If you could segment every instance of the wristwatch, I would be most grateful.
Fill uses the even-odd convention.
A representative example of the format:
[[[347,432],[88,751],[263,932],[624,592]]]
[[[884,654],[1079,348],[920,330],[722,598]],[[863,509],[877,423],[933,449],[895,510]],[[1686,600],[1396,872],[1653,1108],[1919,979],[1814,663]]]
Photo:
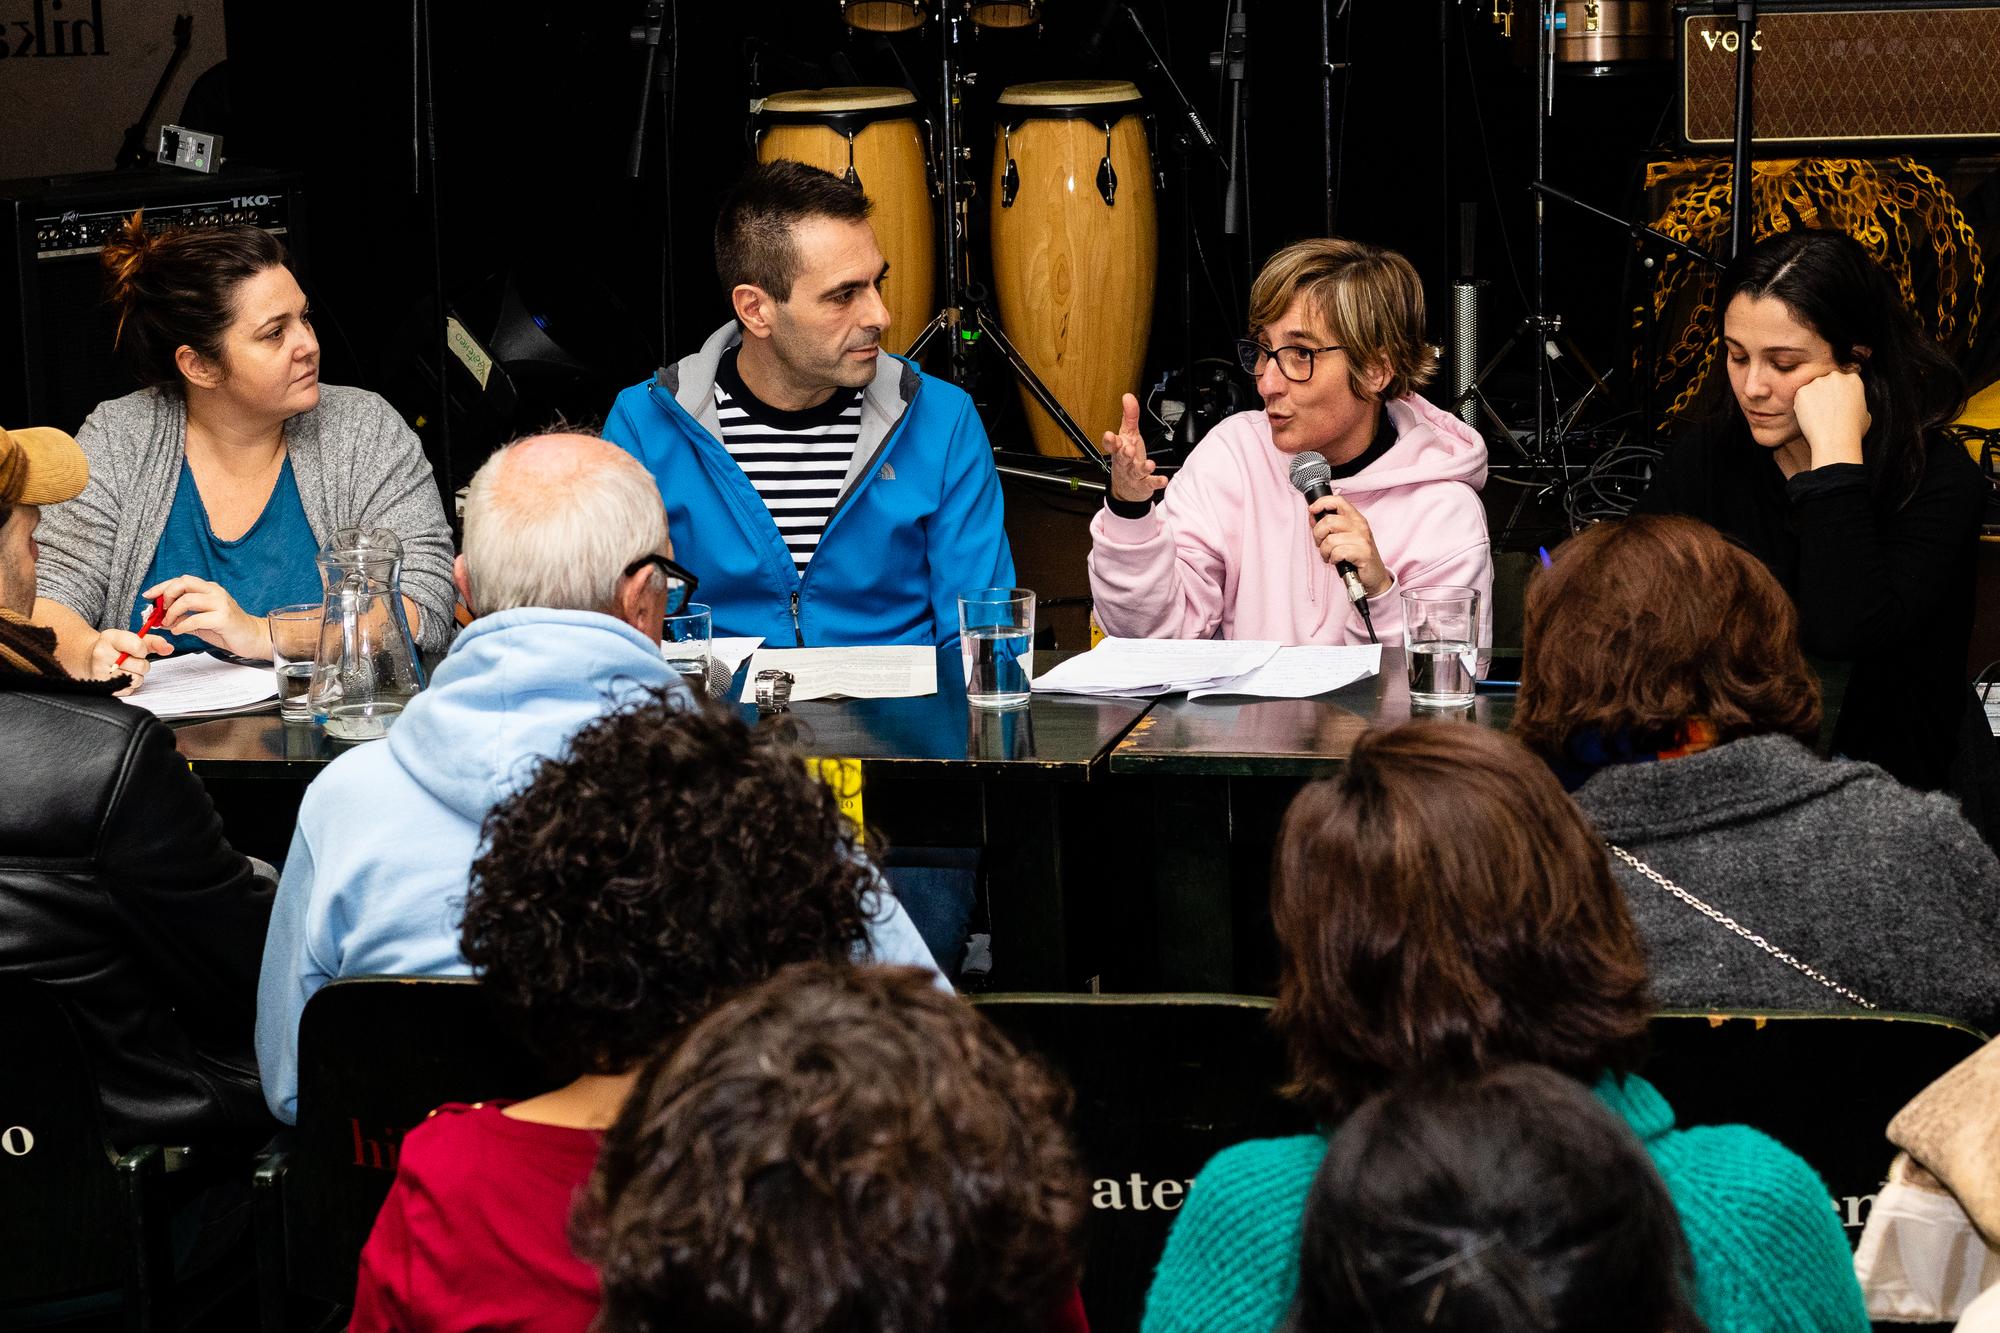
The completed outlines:
[[[795,680],[793,673],[777,668],[767,668],[756,673],[753,683],[753,695],[756,706],[760,712],[778,712],[787,710]]]

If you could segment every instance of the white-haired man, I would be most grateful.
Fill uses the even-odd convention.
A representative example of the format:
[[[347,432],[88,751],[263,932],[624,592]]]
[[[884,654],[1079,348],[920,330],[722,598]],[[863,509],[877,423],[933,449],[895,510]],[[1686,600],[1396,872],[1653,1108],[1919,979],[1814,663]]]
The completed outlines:
[[[256,1043],[266,1102],[282,1121],[296,1119],[298,1022],[307,1000],[326,982],[347,974],[450,975],[469,971],[459,949],[459,921],[482,822],[491,807],[527,783],[538,760],[560,754],[576,731],[608,710],[655,690],[693,702],[659,651],[662,620],[691,593],[691,575],[672,562],[665,510],[654,479],[629,454],[595,437],[554,434],[521,441],[494,454],[472,479],[466,504],[464,549],[453,567],[458,594],[476,617],[382,744],[359,747],[330,764],[306,792],[273,910],[259,985]],[[884,893],[870,931],[875,959],[931,966],[930,956],[900,905]]]

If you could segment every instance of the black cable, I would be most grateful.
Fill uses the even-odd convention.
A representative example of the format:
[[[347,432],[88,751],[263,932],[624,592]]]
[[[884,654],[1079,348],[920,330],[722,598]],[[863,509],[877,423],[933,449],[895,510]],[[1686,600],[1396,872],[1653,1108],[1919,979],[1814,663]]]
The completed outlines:
[[[1359,610],[1371,644],[1378,644],[1379,640],[1372,622],[1372,615],[1365,597],[1354,604]]]
[[[1338,16],[1342,22],[1342,51],[1340,57],[1341,92],[1338,117],[1339,125],[1335,140],[1334,165],[1332,188],[1332,211],[1337,225],[1344,178],[1344,155],[1346,133],[1348,126],[1348,105],[1353,84],[1352,55],[1353,3],[1349,0],[1344,0]]]
[[[1492,158],[1476,72],[1473,65],[1466,23],[1460,23],[1460,48],[1466,72],[1468,94],[1479,139],[1480,151],[1498,223],[1498,230],[1510,277],[1523,307],[1533,307],[1522,279],[1505,220],[1509,211],[1502,199],[1493,169]]]
[[[456,490],[450,428],[449,352],[446,328],[447,313],[441,239],[441,191],[439,167],[432,36],[429,0],[417,0],[421,45],[426,159],[429,169],[429,223],[434,286],[438,397],[438,445],[433,467],[440,484],[447,514],[455,513]]]

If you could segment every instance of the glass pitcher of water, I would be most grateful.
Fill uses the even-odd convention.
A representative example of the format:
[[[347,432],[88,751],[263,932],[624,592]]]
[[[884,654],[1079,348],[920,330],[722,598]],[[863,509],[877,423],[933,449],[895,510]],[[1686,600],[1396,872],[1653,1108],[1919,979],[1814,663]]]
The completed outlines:
[[[380,738],[426,681],[405,613],[400,588],[402,549],[396,534],[385,529],[337,528],[317,557],[326,591],[308,701],[312,716],[333,739],[362,741]]]

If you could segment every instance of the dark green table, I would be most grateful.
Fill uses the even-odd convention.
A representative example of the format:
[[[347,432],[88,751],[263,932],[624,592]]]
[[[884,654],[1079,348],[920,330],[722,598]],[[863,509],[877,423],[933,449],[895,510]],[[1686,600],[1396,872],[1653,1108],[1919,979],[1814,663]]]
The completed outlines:
[[[938,652],[938,694],[921,698],[805,702],[760,724],[780,731],[807,755],[861,761],[864,821],[894,848],[983,848],[987,904],[993,927],[996,983],[1012,989],[1084,989],[1103,976],[1118,903],[1116,896],[1085,891],[1104,876],[1101,841],[1090,834],[1106,820],[1106,761],[1109,750],[1145,713],[1148,702],[1035,696],[1027,707],[997,712],[969,707],[964,693],[961,660],[956,646]],[[176,723],[177,744],[214,795],[232,839],[250,853],[281,862],[305,784],[347,747],[312,725],[282,722],[274,705],[260,712]],[[739,704],[744,674],[740,670],[729,697],[747,721],[758,721],[755,707]]]

